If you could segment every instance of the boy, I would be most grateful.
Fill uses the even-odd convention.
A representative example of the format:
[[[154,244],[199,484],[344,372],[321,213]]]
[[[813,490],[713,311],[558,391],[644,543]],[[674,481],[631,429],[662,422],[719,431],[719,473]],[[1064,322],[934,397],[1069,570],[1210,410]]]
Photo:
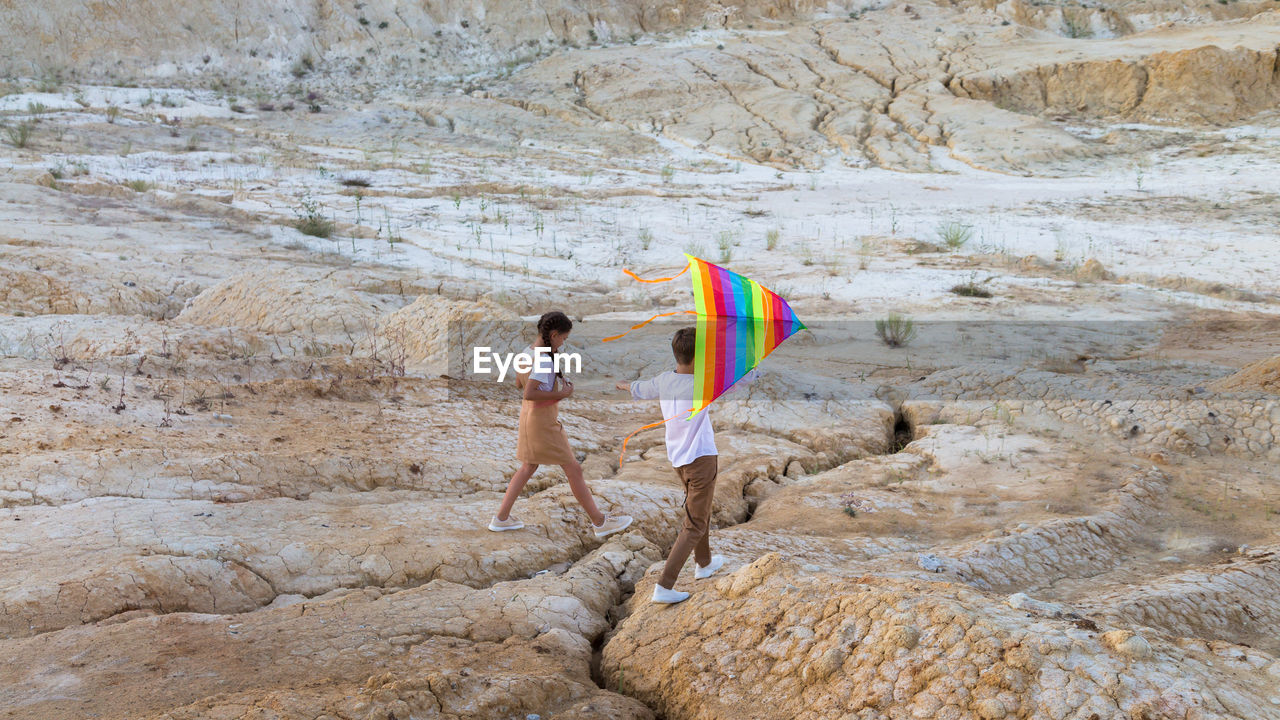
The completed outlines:
[[[685,508],[686,516],[680,533],[668,556],[662,575],[654,589],[653,602],[668,604],[681,602],[689,597],[689,593],[674,590],[675,580],[691,552],[696,560],[695,579],[708,578],[723,566],[724,557],[709,553],[709,526],[718,467],[716,446],[708,412],[704,411],[689,420],[685,420],[693,405],[696,329],[690,326],[676,331],[671,344],[676,363],[675,372],[665,372],[650,380],[615,384],[619,390],[629,391],[634,399],[660,399],[663,418],[675,418],[665,423],[666,447],[669,461],[686,489]]]

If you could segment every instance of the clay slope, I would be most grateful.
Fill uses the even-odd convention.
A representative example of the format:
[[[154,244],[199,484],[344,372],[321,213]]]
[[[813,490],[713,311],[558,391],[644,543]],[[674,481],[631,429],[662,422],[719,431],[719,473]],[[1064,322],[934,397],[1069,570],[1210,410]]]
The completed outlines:
[[[804,17],[820,7],[812,1],[751,0],[728,7],[708,0],[683,0],[658,4],[624,0],[588,4],[570,0],[529,5],[492,0],[476,3],[441,0],[407,4],[383,0],[356,2],[349,0],[251,0],[234,4],[150,0],[125,4],[72,0],[38,4],[6,0],[0,3],[0,21],[7,47],[0,69],[7,74],[27,74],[36,70],[100,77],[166,77],[174,74],[248,79],[288,79],[288,70],[303,76],[315,67],[398,75],[402,82],[495,68],[505,63],[528,60],[567,43],[620,40],[642,33]]]
[[[1276,394],[1280,394],[1280,357],[1275,357],[1257,362],[1243,368],[1238,372],[1220,380],[1213,384],[1213,389],[1226,392],[1239,391],[1239,392],[1260,391]]]
[[[785,32],[740,32],[705,42],[590,50],[547,58],[488,93],[538,114],[567,118],[589,127],[616,122],[637,133],[651,133],[732,157],[784,167],[818,168],[830,161],[921,171],[934,167],[931,148],[944,145],[953,157],[974,166],[1004,171],[1053,171],[1072,159],[1099,155],[1104,147],[1048,121],[1060,117],[1193,123],[1233,123],[1274,107],[1280,95],[1276,40],[1280,16],[1269,12],[1249,20],[1210,26],[1165,27],[1120,39],[1065,39],[1015,26],[1004,27],[996,12],[918,4],[894,4],[853,19],[826,19],[794,24]]]
[[[1211,26],[1171,27],[1115,41],[1060,41],[1040,43],[1034,55],[1017,46],[996,51],[984,58],[991,67],[959,72],[947,87],[958,96],[986,100],[1016,112],[1036,114],[1049,113],[1179,123],[1232,123],[1277,106],[1280,96],[1280,13],[1270,12],[1248,21]]]

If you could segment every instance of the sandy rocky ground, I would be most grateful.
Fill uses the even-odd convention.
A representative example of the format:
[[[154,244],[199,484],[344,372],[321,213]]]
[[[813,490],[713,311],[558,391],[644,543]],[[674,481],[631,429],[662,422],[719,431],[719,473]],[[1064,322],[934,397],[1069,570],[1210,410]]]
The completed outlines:
[[[266,2],[0,3],[0,118],[0,718],[1018,718],[1096,720],[1280,718],[1280,274],[1275,265],[1280,187],[1280,4],[1268,0],[1048,2],[687,2],[515,3]],[[668,323],[613,346],[598,341],[620,323],[691,306],[687,283],[638,286],[620,268],[653,274],[678,268],[684,251],[722,262],[784,293],[811,327],[772,356],[761,379],[714,409],[722,455],[713,544],[729,561],[716,579],[680,578],[692,599],[670,608],[646,601],[681,519],[681,497],[655,431],[639,435],[619,468],[619,439],[658,412],[609,392],[612,383],[665,369]],[[554,306],[571,312],[587,371],[561,413],[601,506],[637,517],[633,531],[599,542],[556,471],[542,471],[516,508],[527,529],[498,536],[483,529],[514,466],[516,391],[461,369],[459,347],[524,345],[530,317]],[[920,332],[905,348],[886,348],[870,323],[892,312],[915,318]]]

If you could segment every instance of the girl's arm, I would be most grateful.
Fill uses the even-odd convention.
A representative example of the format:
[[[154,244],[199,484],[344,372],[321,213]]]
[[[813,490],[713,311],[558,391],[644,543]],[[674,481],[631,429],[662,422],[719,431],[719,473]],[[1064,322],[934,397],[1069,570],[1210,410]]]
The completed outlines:
[[[536,402],[554,402],[569,397],[572,393],[572,384],[564,380],[562,389],[555,389],[548,391],[540,389],[541,383],[531,379],[524,384],[523,395],[524,399]]]

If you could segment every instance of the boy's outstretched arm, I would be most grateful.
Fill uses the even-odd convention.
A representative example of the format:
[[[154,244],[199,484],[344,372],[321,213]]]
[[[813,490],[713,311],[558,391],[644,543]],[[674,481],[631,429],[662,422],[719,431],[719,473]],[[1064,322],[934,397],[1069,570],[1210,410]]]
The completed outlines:
[[[656,378],[651,380],[637,381],[631,383],[621,382],[616,382],[615,387],[619,390],[629,392],[633,399],[649,400],[650,399],[658,399],[660,395],[657,385]]]

